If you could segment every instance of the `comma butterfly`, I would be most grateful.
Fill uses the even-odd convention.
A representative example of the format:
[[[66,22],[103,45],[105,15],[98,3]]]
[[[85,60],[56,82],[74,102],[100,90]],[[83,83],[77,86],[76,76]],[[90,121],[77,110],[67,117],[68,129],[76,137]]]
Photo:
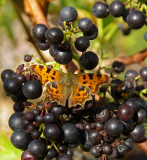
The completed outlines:
[[[70,73],[64,73],[58,70],[53,69],[46,66],[38,65],[32,65],[31,67],[31,71],[33,71],[39,78],[43,85],[44,86],[46,86],[46,90],[50,100],[53,102],[58,102],[58,104],[65,106],[66,104],[67,98],[68,100],[68,105],[69,107],[73,107],[77,105],[80,105],[83,106],[87,100],[92,100],[92,95],[95,95],[98,91],[99,86],[102,84],[107,82],[108,80],[108,76],[104,74],[92,73],[91,74],[87,73],[74,74]]]

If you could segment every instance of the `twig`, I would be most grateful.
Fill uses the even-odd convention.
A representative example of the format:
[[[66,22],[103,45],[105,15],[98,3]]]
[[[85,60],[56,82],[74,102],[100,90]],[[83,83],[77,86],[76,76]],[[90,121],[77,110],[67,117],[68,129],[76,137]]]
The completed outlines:
[[[147,56],[147,49],[144,50],[140,52],[138,52],[131,56],[127,57],[119,57],[117,60],[124,63],[126,65],[134,63],[141,63]]]
[[[35,46],[34,47],[37,51],[37,52],[44,63],[45,62],[46,62],[40,51],[36,45],[35,44],[30,32],[28,29],[28,28],[23,19],[21,13],[21,11],[20,11],[18,6],[15,0],[11,0],[12,3],[18,16],[18,17],[20,20],[25,30],[25,31],[29,38],[28,38],[30,42],[33,42],[31,43]]]
[[[28,2],[27,3],[31,11],[31,12],[36,24],[41,23],[46,25],[46,27],[47,25],[49,29],[50,27],[45,16],[41,7],[37,1],[38,0],[24,0]]]

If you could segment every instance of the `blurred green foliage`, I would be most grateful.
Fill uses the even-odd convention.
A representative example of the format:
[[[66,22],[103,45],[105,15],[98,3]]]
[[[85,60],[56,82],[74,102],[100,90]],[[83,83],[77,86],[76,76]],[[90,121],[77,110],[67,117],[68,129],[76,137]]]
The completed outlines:
[[[0,160],[17,160],[17,159],[19,160],[21,156],[22,153],[23,152],[17,149],[11,144],[10,137],[4,133],[0,132]]]

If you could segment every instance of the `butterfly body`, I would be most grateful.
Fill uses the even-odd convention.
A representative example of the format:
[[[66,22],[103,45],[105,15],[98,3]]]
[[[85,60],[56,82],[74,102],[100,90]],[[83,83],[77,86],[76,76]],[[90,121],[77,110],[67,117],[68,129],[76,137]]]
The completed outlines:
[[[66,104],[67,98],[68,100],[68,105],[69,107],[73,107],[77,105],[80,105],[83,106],[87,100],[92,100],[92,95],[93,95],[97,94],[98,90],[100,84],[106,83],[108,80],[108,76],[104,74],[99,74],[95,73],[89,74],[84,73],[76,74],[68,73],[64,73],[60,71],[44,66],[38,65],[33,65],[32,64],[31,69],[35,74],[39,76],[39,78],[43,85],[44,86],[46,87],[46,91],[47,95],[52,102],[58,102],[58,104],[65,106]]]

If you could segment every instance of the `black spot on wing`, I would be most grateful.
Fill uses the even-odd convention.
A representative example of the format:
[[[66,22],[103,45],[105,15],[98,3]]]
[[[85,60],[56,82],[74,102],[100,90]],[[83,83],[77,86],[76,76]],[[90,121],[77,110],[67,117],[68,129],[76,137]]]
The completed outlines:
[[[55,78],[53,77],[50,78],[53,80],[55,80]]]
[[[83,75],[83,80],[87,79],[86,78],[86,75]]]
[[[44,67],[45,66],[39,65],[39,69],[43,69]]]
[[[101,78],[99,77],[102,77],[102,74],[99,74],[98,72],[97,77]]]
[[[89,78],[92,79],[93,79],[93,74],[88,74]]]
[[[88,81],[83,81],[83,84],[86,84],[87,82]]]
[[[80,95],[78,92],[77,94],[78,98]]]
[[[79,91],[84,91],[85,89],[85,87],[83,85],[80,89],[79,87]]]
[[[52,70],[49,68],[48,68],[47,69],[46,73],[48,73]]]
[[[53,75],[56,75],[56,71],[55,72],[54,70]]]

